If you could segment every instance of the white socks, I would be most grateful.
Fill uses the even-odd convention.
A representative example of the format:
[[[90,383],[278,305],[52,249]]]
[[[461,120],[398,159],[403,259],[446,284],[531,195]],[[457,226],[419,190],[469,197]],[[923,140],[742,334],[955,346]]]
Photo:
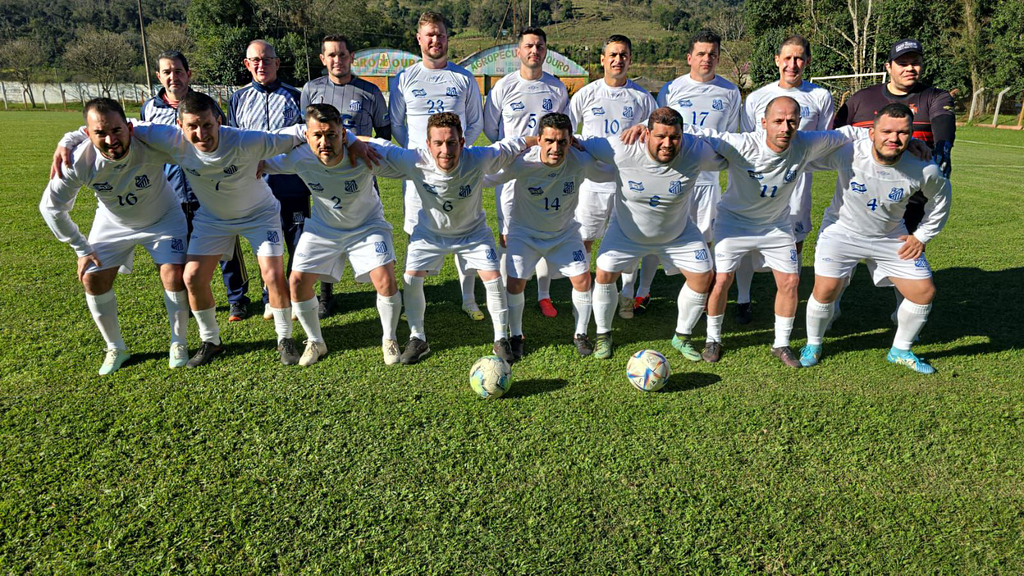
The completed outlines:
[[[475,285],[476,273],[467,273],[466,268],[466,264],[460,255],[456,254],[454,258],[459,280],[464,305],[472,304],[475,308],[476,305],[475,292]]]
[[[632,301],[635,290],[635,283],[638,276],[638,269],[636,267],[631,271],[621,273],[622,287],[619,296],[628,297]]]
[[[496,341],[502,338],[507,338],[508,330],[508,311],[507,294],[500,277],[493,280],[483,282],[486,292],[486,299],[488,310],[492,320],[492,324]]]
[[[702,315],[704,306],[708,299],[708,294],[701,294],[696,292],[689,288],[688,284],[684,284],[677,298],[677,309],[678,307],[676,333],[690,336],[694,327]]]
[[[593,312],[598,335],[607,333],[611,331],[611,325],[617,303],[617,295],[614,283],[608,284],[595,283],[594,284],[592,300],[593,304]]]
[[[552,274],[549,268],[548,263],[545,258],[540,258],[535,266],[535,270],[537,278],[537,297],[538,301],[543,299],[550,298],[550,287],[552,278]]]
[[[813,296],[809,297],[806,310],[806,319],[807,345],[821,345],[823,337],[831,320],[836,303],[828,303],[824,304],[817,301]]]
[[[426,341],[424,326],[424,316],[426,304],[424,292],[424,277],[418,277],[405,274],[403,278],[405,286],[403,298],[405,307],[407,320],[410,330],[410,338],[417,338],[421,340]]]
[[[117,304],[114,291],[110,290],[106,293],[99,295],[86,294],[87,305],[102,336],[108,349],[126,350],[126,346],[122,338],[117,313]]]
[[[514,294],[509,293],[507,297],[508,315],[509,328],[511,336],[520,336],[523,334],[522,329],[522,321],[525,304],[525,297],[524,293]]]
[[[220,345],[221,341],[219,326],[215,314],[215,306],[202,310],[194,310],[192,311],[197,323],[200,338],[202,342],[209,342]]]
[[[576,322],[575,334],[587,335],[589,323],[592,310],[592,299],[590,291],[579,291],[572,289],[572,300],[574,317]]]
[[[902,350],[909,350],[927,321],[932,304],[921,305],[915,304],[904,298],[897,311],[898,325],[892,347]]]
[[[402,296],[400,292],[396,292],[393,296],[383,296],[378,293],[376,300],[382,327],[382,340],[397,340],[397,328],[401,314],[402,302]]]
[[[783,317],[775,314],[775,339],[773,345],[774,348],[789,346],[791,333],[793,329],[795,321],[795,317]]]
[[[751,256],[747,255],[742,258],[736,271],[735,276],[737,291],[737,304],[750,303],[751,299],[750,291],[754,272]]]
[[[299,322],[306,334],[309,341],[315,342],[324,343],[318,315],[318,298],[314,295],[311,299],[300,302],[292,301],[292,305]]]
[[[165,290],[165,305],[168,315],[171,333],[170,344],[186,344],[187,329],[189,317],[189,308],[186,290],[178,291]]]
[[[659,257],[655,255],[648,255],[643,257],[640,269],[640,279],[636,291],[636,297],[643,298],[649,296],[653,280],[657,272],[660,261]]]
[[[293,325],[291,320],[292,310],[290,306],[283,308],[276,308],[270,307],[273,316],[278,343],[287,338],[291,338]]]
[[[707,331],[706,342],[716,342],[721,343],[721,339],[722,325],[724,317],[724,314],[720,315],[714,316],[709,315],[707,318]]]

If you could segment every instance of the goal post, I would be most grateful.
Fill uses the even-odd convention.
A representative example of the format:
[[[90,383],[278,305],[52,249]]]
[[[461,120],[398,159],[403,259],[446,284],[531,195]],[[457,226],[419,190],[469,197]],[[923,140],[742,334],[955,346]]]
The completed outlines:
[[[809,78],[811,82],[829,90],[832,95],[836,108],[840,108],[852,94],[866,87],[884,82],[886,78],[886,72],[869,73],[815,77]]]

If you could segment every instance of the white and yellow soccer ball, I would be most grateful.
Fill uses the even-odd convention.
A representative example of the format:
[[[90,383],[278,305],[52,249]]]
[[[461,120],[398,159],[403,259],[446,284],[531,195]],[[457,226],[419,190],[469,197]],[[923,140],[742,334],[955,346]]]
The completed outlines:
[[[670,376],[670,369],[668,361],[661,353],[653,350],[641,350],[630,357],[627,363],[626,374],[631,384],[639,390],[648,392],[660,390],[666,383]]]
[[[481,357],[475,362],[470,370],[470,386],[481,398],[490,399],[499,398],[507,392],[511,385],[511,370],[509,364],[499,357],[494,355]]]

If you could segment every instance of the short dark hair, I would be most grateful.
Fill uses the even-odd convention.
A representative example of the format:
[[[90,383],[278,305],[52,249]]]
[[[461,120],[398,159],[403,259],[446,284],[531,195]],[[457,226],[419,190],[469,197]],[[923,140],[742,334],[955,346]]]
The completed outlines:
[[[805,37],[795,34],[788,36],[781,41],[776,51],[776,55],[780,55],[783,48],[788,45],[797,45],[802,47],[807,58],[811,58],[811,47],[809,42]]]
[[[525,35],[534,35],[540,37],[546,44],[546,34],[542,28],[538,27],[527,27],[522,30],[519,34],[518,39],[520,43]]]
[[[463,133],[462,128],[461,121],[458,115],[452,112],[442,112],[434,114],[428,119],[427,130],[429,136],[430,129],[435,127],[440,128],[455,128],[461,138]]]
[[[796,107],[799,115],[803,114],[802,113],[800,104],[793,98],[789,96],[785,95],[780,95],[770,100],[766,105],[764,111],[764,116],[768,116],[768,112],[777,101],[782,100],[788,100],[792,102]]]
[[[602,54],[603,54],[608,45],[614,43],[621,43],[625,44],[630,54],[632,53],[632,45],[630,39],[623,35],[615,34],[608,37],[604,43],[602,47]]]
[[[306,107],[305,112],[307,122],[312,119],[322,123],[337,124],[341,125],[342,121],[341,113],[333,105],[325,103],[311,104]]]
[[[321,45],[321,53],[324,53],[325,49],[325,44],[329,42],[336,42],[345,44],[345,49],[349,52],[353,52],[352,47],[349,40],[346,36],[338,34],[330,34],[325,36],[324,35]]]
[[[164,59],[173,60],[178,60],[186,72],[190,70],[187,58],[180,51],[174,50],[166,50],[158,54],[156,61],[158,69],[159,71],[159,61]]]
[[[448,30],[448,26],[446,20],[443,15],[438,12],[432,11],[425,11],[420,16],[417,22],[417,30],[425,24],[431,24],[443,26],[446,31]]]
[[[88,118],[88,113],[94,110],[101,114],[117,113],[121,119],[127,123],[126,115],[121,105],[115,100],[109,98],[99,97],[91,99],[84,104],[83,111],[83,118]]]
[[[877,125],[877,123],[882,116],[887,116],[898,119],[909,118],[911,123],[913,123],[914,115],[912,109],[902,103],[895,102],[888,104],[879,110],[876,114],[872,125]]]
[[[721,37],[713,31],[706,29],[704,29],[699,31],[691,37],[689,47],[687,52],[692,53],[696,43],[708,43],[715,44],[717,49],[721,49]]]
[[[668,107],[661,107],[652,112],[648,120],[648,129],[653,130],[654,124],[660,124],[668,126],[679,126],[682,131],[683,120],[681,114],[672,108]]]
[[[199,114],[206,111],[210,111],[214,116],[220,119],[219,108],[214,100],[209,96],[203,93],[192,90],[190,90],[188,94],[179,101],[178,108],[178,119],[182,118],[186,114]]]
[[[544,128],[551,128],[559,130],[568,130],[571,134],[573,127],[570,119],[566,114],[554,112],[552,113],[548,113],[541,117],[539,125],[539,130],[542,132]]]

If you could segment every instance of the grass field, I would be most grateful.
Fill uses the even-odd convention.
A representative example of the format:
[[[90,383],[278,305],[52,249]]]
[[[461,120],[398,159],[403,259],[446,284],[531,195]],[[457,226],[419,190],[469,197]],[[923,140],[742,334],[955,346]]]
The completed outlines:
[[[724,572],[1021,573],[1024,569],[1024,315],[1016,299],[1024,282],[1024,133],[962,127],[954,152],[954,207],[947,229],[928,247],[939,294],[918,350],[939,372],[927,378],[883,361],[892,337],[892,292],[871,287],[862,269],[853,281],[820,367],[784,370],[769,353],[772,324],[770,278],[760,274],[754,286],[755,322],[741,329],[726,314],[725,355],[718,365],[686,363],[670,346],[680,279],[657,276],[651,314],[615,324],[616,356],[605,362],[577,357],[569,342],[572,327],[568,283],[555,282],[556,320],[541,319],[528,285],[527,358],[515,366],[512,392],[497,402],[480,401],[467,387],[468,366],[490,349],[490,322],[473,323],[460,312],[454,269],[427,281],[427,328],[434,354],[417,367],[384,367],[372,288],[344,281],[342,312],[324,323],[330,354],[309,370],[278,364],[272,325],[257,318],[229,325],[220,281],[214,281],[228,354],[204,368],[171,372],[166,369],[167,325],[157,276],[140,250],[134,273],[117,282],[122,328],[134,358],[112,377],[96,377],[103,346],[75,279],[73,252],[50,234],[36,209],[58,135],[80,123],[79,114],[0,114],[0,212],[3,216],[0,299],[0,572],[409,573],[661,573]],[[665,352],[676,373],[660,393],[637,393],[623,376],[627,355],[645,347]],[[387,214],[400,230],[399,188],[390,180],[382,186]],[[832,182],[821,176],[815,183],[816,221],[831,196]],[[72,216],[86,229],[96,201],[84,192]],[[802,298],[810,291],[811,249],[805,251]],[[802,345],[804,313],[801,305],[794,337]],[[400,259],[404,257],[404,236],[396,234]],[[199,346],[193,322],[189,348]]]

